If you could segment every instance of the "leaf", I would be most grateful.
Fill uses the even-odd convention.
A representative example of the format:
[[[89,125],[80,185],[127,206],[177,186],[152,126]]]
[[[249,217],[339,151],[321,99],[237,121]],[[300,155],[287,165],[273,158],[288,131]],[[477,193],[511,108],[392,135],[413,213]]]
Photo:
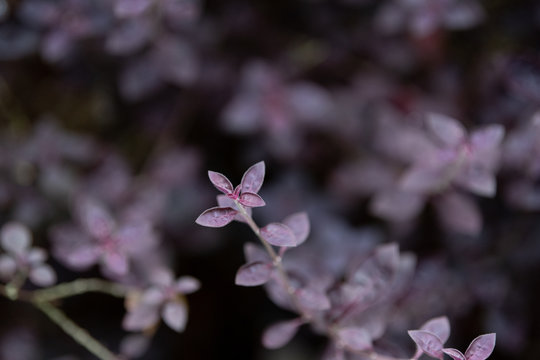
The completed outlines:
[[[57,278],[56,274],[51,266],[44,264],[39,266],[32,269],[29,274],[29,279],[36,285],[46,287],[44,286],[49,286],[55,283]]]
[[[183,302],[171,301],[164,305],[162,313],[162,317],[165,323],[172,329],[178,332],[182,332],[185,328],[187,321],[187,316],[188,316],[186,307]]]
[[[472,132],[470,138],[471,144],[475,150],[494,150],[501,145],[503,139],[505,134],[505,130],[503,126],[498,124],[493,124],[481,128]]]
[[[300,304],[304,309],[313,310],[325,310],[329,309],[331,305],[329,300],[327,296],[323,292],[309,288],[302,288],[296,292],[297,297]]]
[[[242,178],[241,185],[242,192],[258,193],[263,183],[264,178],[265,174],[265,165],[263,161],[261,161],[251,166],[244,174]]]
[[[372,342],[371,338],[366,330],[362,328],[356,327],[346,327],[338,330],[337,334],[339,342],[346,348],[352,351],[362,351],[370,349],[372,346]]]
[[[437,317],[432,319],[428,321],[422,325],[421,330],[425,330],[430,332],[436,335],[440,339],[443,344],[448,340],[450,333],[450,326],[448,318],[446,316]]]
[[[427,167],[419,165],[410,168],[403,174],[399,182],[399,185],[402,190],[407,191],[421,193],[433,193],[439,191],[445,182],[444,167]]]
[[[255,261],[264,262],[271,262],[271,259],[267,252],[260,246],[253,243],[248,242],[244,244],[244,255],[248,262],[257,262]]]
[[[228,179],[227,177],[220,173],[212,171],[208,171],[208,175],[210,180],[215,187],[219,190],[228,195],[232,193],[234,189],[232,184]]]
[[[279,322],[272,325],[265,330],[262,337],[262,343],[266,348],[271,349],[276,349],[281,347],[287,344],[294,336],[297,332],[299,327],[304,322],[299,318],[292,320]]]
[[[412,330],[408,331],[409,335],[422,351],[428,355],[442,360],[443,355],[442,350],[443,344],[439,338],[434,334],[428,331],[424,330]]]
[[[304,212],[300,212],[288,216],[288,217],[283,220],[283,223],[290,228],[293,232],[296,238],[297,244],[298,245],[302,244],[307,238],[309,234],[310,230],[310,224],[308,215]]]
[[[240,267],[236,274],[235,281],[235,285],[246,286],[258,286],[263,284],[270,280],[272,272],[272,266],[270,263],[257,261],[257,262],[248,263]]]
[[[180,292],[184,294],[189,294],[194,292],[200,289],[201,285],[200,281],[197,279],[193,277],[189,276],[181,276],[177,281],[175,285],[175,289]]]
[[[271,244],[276,246],[293,247],[298,245],[296,237],[291,229],[287,226],[283,224],[279,223],[271,223],[266,226],[260,229],[260,233],[263,238]]]
[[[238,210],[237,205],[236,205],[234,200],[230,198],[226,195],[217,195],[217,202],[220,208],[221,207],[229,207],[235,210]],[[246,223],[246,220],[239,211],[233,219],[237,221]],[[250,207],[246,207],[245,209],[248,215],[251,216],[252,214],[252,210]]]
[[[455,360],[466,360],[466,358],[459,350],[451,348],[444,348],[442,351],[451,357]]]
[[[263,199],[258,195],[254,193],[247,192],[243,192],[240,196],[238,201],[243,205],[249,207],[261,207],[266,205]]]
[[[235,217],[238,212],[230,207],[214,207],[204,211],[196,220],[195,222],[200,225],[208,227],[222,227],[228,224],[233,221]]]
[[[486,197],[493,197],[496,192],[496,181],[495,177],[492,172],[484,169],[471,168],[466,168],[461,172],[458,175],[455,180],[457,184],[475,194]]]
[[[32,237],[29,229],[25,226],[19,223],[11,222],[6,224],[2,227],[0,235],[2,247],[8,252],[13,254],[20,255],[24,254],[30,246]]]
[[[108,251],[103,254],[102,258],[102,262],[106,270],[110,271],[113,274],[117,276],[123,276],[127,274],[129,269],[128,259],[125,254],[120,253],[116,251]]]
[[[448,146],[455,146],[465,139],[466,132],[460,122],[450,117],[441,114],[431,113],[427,115],[427,121],[426,121],[428,129],[434,136],[444,144]]]
[[[125,330],[130,331],[139,331],[147,329],[155,325],[159,320],[159,315],[158,308],[154,306],[142,305],[135,307],[132,311],[128,311],[123,320],[122,325]]]
[[[87,233],[99,239],[109,236],[114,231],[115,223],[111,215],[104,206],[96,200],[88,198],[81,198],[76,205],[76,211],[79,221]]]
[[[455,192],[449,192],[436,198],[434,204],[439,220],[444,226],[448,230],[475,236],[479,234],[482,229],[482,216],[475,200],[469,196]]]
[[[473,340],[465,352],[465,356],[467,360],[484,360],[488,358],[491,354],[495,346],[496,338],[496,333],[490,333],[479,336]]]

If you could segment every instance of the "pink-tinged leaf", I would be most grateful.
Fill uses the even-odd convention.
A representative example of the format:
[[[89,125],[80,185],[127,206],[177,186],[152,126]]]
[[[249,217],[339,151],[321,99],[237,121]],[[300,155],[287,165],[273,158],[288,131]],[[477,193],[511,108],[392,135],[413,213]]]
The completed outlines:
[[[432,167],[414,166],[406,171],[401,178],[399,184],[400,188],[406,191],[421,193],[432,193],[440,191],[446,182],[444,170],[444,167]]]
[[[200,281],[197,279],[193,277],[189,276],[181,276],[177,281],[175,285],[175,289],[180,292],[184,294],[189,294],[194,292],[200,289],[201,285]]]
[[[459,350],[451,348],[444,348],[442,351],[453,359],[456,360],[466,360],[466,358]]]
[[[205,211],[196,219],[196,223],[203,226],[210,227],[222,227],[228,224],[235,219],[238,212],[230,207],[213,207]]]
[[[263,284],[270,280],[273,268],[271,263],[257,261],[257,262],[248,263],[240,267],[236,274],[235,281],[235,285],[246,286],[258,286]]]
[[[434,334],[428,331],[424,330],[412,330],[407,332],[409,335],[422,351],[428,355],[434,357],[438,359],[442,359],[443,355],[442,351],[443,347],[443,344],[439,338]]]
[[[424,206],[425,200],[424,195],[416,194],[409,192],[389,190],[390,191],[381,192],[375,195],[370,204],[370,211],[375,215],[391,221],[400,222],[409,221],[418,215]]]
[[[166,304],[165,305],[162,312],[162,317],[165,323],[172,329],[178,332],[182,332],[185,328],[187,321],[188,316],[187,309],[184,303],[182,302],[171,301]]]
[[[226,195],[218,195],[217,198],[217,202],[220,208],[221,207],[229,207],[235,210],[238,210],[237,205],[236,205],[234,200],[230,198]],[[235,220],[237,221],[246,223],[246,221],[242,215],[241,213],[237,213],[234,219]],[[248,207],[244,208],[250,217],[252,214],[252,209]]]
[[[497,148],[501,144],[504,137],[505,131],[504,127],[501,125],[495,124],[486,126],[472,132],[470,137],[470,141],[472,145],[474,150],[493,150]]]
[[[327,349],[323,355],[323,356],[322,360],[345,360],[345,354],[342,348],[337,347],[334,343],[327,348]]]
[[[212,171],[208,171],[208,175],[210,180],[215,187],[222,192],[228,195],[228,194],[232,194],[234,190],[234,188],[232,184],[228,179],[227,177],[220,173]]]
[[[378,247],[375,252],[376,259],[379,264],[393,271],[394,271],[398,268],[400,263],[399,246],[397,243],[388,243],[390,244],[385,244]]]
[[[456,146],[464,140],[466,132],[460,122],[450,117],[440,114],[430,113],[427,117],[427,121],[426,121],[428,130],[440,141],[444,144],[451,147]]]
[[[34,285],[43,286],[48,286],[53,285],[56,281],[57,277],[53,269],[48,265],[44,264],[39,266],[32,269],[29,274],[29,278]]]
[[[275,349],[280,348],[288,343],[294,336],[297,332],[299,327],[304,322],[300,319],[293,319],[295,320],[284,321],[276,323],[267,328],[264,332],[262,338],[262,343],[266,348],[271,349]]]
[[[271,262],[271,259],[267,252],[260,246],[249,242],[244,244],[244,255],[248,262]]]
[[[467,349],[465,355],[467,360],[484,360],[488,358],[494,350],[496,339],[496,333],[490,333],[479,336],[473,340]]]
[[[309,310],[328,310],[331,306],[330,301],[326,295],[326,294],[318,290],[313,289],[309,288],[302,288],[296,292],[296,294],[298,301],[303,308]]]
[[[308,216],[305,212],[300,212],[291,215],[284,219],[283,223],[291,229],[296,237],[297,245],[303,244],[307,238],[309,234],[310,230],[310,224]]]
[[[43,263],[47,258],[47,253],[44,249],[35,247],[30,249],[26,255],[26,261],[31,265],[37,265]]]
[[[482,229],[482,216],[475,201],[472,197],[454,192],[450,192],[436,198],[434,203],[439,219],[446,229],[456,232],[475,236],[479,234]]]
[[[166,295],[162,289],[157,287],[150,287],[143,292],[140,299],[141,304],[158,307],[165,301],[166,297]]]
[[[428,321],[422,325],[421,330],[425,330],[430,332],[436,335],[440,339],[443,344],[447,341],[450,335],[450,326],[448,318],[445,315],[440,317],[434,318]]]
[[[369,334],[365,329],[357,327],[347,327],[338,330],[337,334],[339,343],[347,349],[353,351],[364,351],[370,349],[372,346],[372,340]]]
[[[30,246],[32,239],[31,233],[27,227],[19,223],[11,222],[4,225],[1,230],[0,237],[2,247],[8,252],[13,254],[20,255],[24,254]]]
[[[263,238],[269,243],[276,246],[292,247],[297,246],[297,241],[296,237],[291,229],[287,226],[283,224],[279,223],[272,223],[260,229],[260,233]]]
[[[100,239],[109,236],[114,231],[115,223],[110,213],[98,201],[88,198],[83,198],[78,201],[76,209],[79,220],[86,232],[96,238]]]
[[[109,271],[114,275],[119,276],[123,276],[127,274],[129,269],[128,258],[124,254],[112,251],[104,253],[102,258],[103,264],[107,271]]]
[[[486,170],[477,169],[472,167],[464,169],[456,178],[455,182],[465,189],[475,194],[482,196],[489,197],[493,197],[496,192],[496,180],[494,174]]]
[[[5,280],[11,280],[11,279],[16,272],[17,270],[17,264],[15,260],[10,256],[5,254],[1,254],[3,255],[0,255],[0,278],[1,278]]]
[[[159,320],[159,316],[158,307],[145,305],[136,306],[132,311],[128,311],[123,320],[122,325],[125,330],[130,331],[139,331],[147,329],[155,325]]]
[[[241,183],[241,188],[242,192],[258,193],[263,183],[264,178],[265,174],[265,165],[263,161],[262,161],[255,164],[248,169],[244,174]]]
[[[263,199],[258,195],[254,193],[247,192],[243,192],[240,196],[238,201],[243,205],[249,207],[261,207],[266,205]]]

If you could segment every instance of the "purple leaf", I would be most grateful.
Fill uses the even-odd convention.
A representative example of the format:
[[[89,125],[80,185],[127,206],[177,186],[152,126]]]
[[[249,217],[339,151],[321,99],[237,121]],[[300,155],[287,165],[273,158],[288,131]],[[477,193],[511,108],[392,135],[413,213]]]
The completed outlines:
[[[194,292],[198,290],[201,286],[200,281],[193,277],[189,276],[182,276],[176,281],[175,288],[178,291],[184,294],[189,294]]]
[[[399,187],[406,191],[425,193],[431,193],[440,191],[445,182],[444,168],[440,167],[435,167],[413,166],[404,173],[400,180]]]
[[[297,246],[297,241],[296,237],[291,229],[287,226],[283,224],[279,223],[272,223],[260,229],[260,233],[263,238],[269,243],[273,245],[278,246],[290,247]]]
[[[261,207],[266,205],[263,199],[258,195],[254,193],[247,192],[243,192],[240,196],[238,201],[243,205],[249,207]]]
[[[455,180],[455,182],[464,188],[478,195],[488,197],[493,197],[496,192],[496,180],[494,175],[490,172],[486,170],[478,169],[470,167],[472,168],[467,168],[459,174]]]
[[[445,315],[440,317],[434,318],[428,321],[422,325],[421,330],[425,330],[430,332],[436,335],[440,339],[443,344],[448,340],[450,333],[450,326],[448,318]]]
[[[139,331],[147,329],[155,325],[159,320],[159,315],[158,308],[154,306],[141,305],[136,307],[131,311],[127,312],[126,316],[124,317],[122,325],[125,330],[130,331]]]
[[[244,244],[244,254],[248,262],[271,262],[270,256],[267,253],[261,246],[249,242]]]
[[[297,297],[300,304],[304,309],[313,310],[325,310],[329,309],[331,305],[330,301],[326,295],[322,292],[314,289],[308,288],[303,288],[296,292]]]
[[[56,275],[53,269],[48,265],[44,264],[39,266],[32,269],[29,274],[29,278],[35,285],[42,286],[50,286],[56,282]]]
[[[484,360],[488,358],[491,354],[495,346],[496,338],[496,333],[490,333],[479,336],[473,340],[467,349],[465,355],[467,360]]]
[[[105,268],[113,274],[119,276],[123,276],[127,274],[129,269],[128,258],[123,254],[115,251],[111,251],[103,254],[102,261]]]
[[[464,140],[466,132],[461,123],[454,119],[450,117],[440,114],[430,113],[432,114],[428,114],[426,123],[429,131],[439,140],[444,144],[452,147],[457,145]]]
[[[262,343],[266,348],[271,349],[276,349],[281,347],[287,344],[294,336],[297,332],[299,327],[303,322],[300,318],[292,320],[279,322],[272,325],[265,330],[262,337]]]
[[[220,173],[212,171],[208,171],[208,175],[210,180],[215,187],[222,192],[228,195],[233,193],[234,188],[232,184],[228,179],[227,177]]]
[[[451,357],[455,360],[466,360],[466,358],[459,350],[451,348],[446,348],[442,350],[443,352]]]
[[[372,342],[368,332],[365,329],[357,327],[347,327],[338,330],[337,334],[339,342],[346,348],[352,351],[362,351],[370,349],[372,346]]]
[[[497,124],[493,124],[481,128],[472,132],[470,137],[470,141],[472,145],[474,150],[495,150],[501,143],[505,134],[505,130],[503,126]]]
[[[290,228],[293,232],[296,238],[297,244],[298,245],[302,244],[307,238],[309,234],[310,230],[310,224],[308,216],[305,212],[300,212],[291,215],[284,219],[283,223]]]
[[[18,223],[12,222],[6,224],[3,226],[0,234],[2,247],[8,252],[13,254],[20,255],[24,254],[30,246],[32,237],[30,232],[27,227]]]
[[[162,312],[162,317],[164,321],[169,327],[178,332],[184,331],[187,321],[187,310],[185,304],[182,302],[171,301],[166,304],[165,305]]]
[[[272,272],[272,264],[265,262],[261,262],[257,261],[257,262],[248,263],[239,268],[236,275],[235,282],[236,285],[247,286],[258,286],[263,284],[270,280]]]
[[[265,165],[263,161],[262,161],[255,164],[248,169],[244,174],[241,183],[241,188],[243,192],[258,193],[262,185],[264,179],[265,173]]]
[[[235,217],[238,212],[230,207],[213,207],[205,211],[196,219],[196,223],[203,226],[212,227],[222,227],[228,224],[233,221]]]
[[[235,209],[233,210],[238,210],[237,206],[234,200],[230,198],[226,195],[217,195],[217,202],[220,208],[221,207],[229,207]],[[237,213],[234,219],[235,220],[237,221],[246,223],[246,221],[241,213]],[[252,214],[252,209],[248,207],[244,208],[250,217]]]
[[[424,330],[412,330],[407,332],[409,335],[422,351],[428,355],[442,360],[443,355],[442,350],[443,344],[439,338],[434,334],[428,331]]]
[[[76,206],[77,215],[78,215],[80,223],[89,234],[99,239],[109,236],[114,230],[115,224],[113,219],[109,212],[97,201],[89,198],[84,198],[79,200]]]

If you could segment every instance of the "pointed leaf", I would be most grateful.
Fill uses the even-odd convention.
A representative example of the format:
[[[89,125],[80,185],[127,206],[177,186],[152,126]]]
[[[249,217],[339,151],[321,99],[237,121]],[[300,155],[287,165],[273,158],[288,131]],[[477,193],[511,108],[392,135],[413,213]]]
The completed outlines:
[[[428,355],[442,360],[443,355],[442,350],[443,344],[439,338],[434,334],[428,331],[424,330],[412,330],[407,332],[409,335],[422,351]]]
[[[439,140],[448,146],[455,146],[464,140],[466,132],[460,122],[450,117],[440,114],[430,113],[432,114],[428,114],[427,121],[427,126],[429,131]]]
[[[17,270],[17,262],[9,255],[5,254],[1,254],[0,257],[0,278],[4,279],[5,280],[9,280],[13,277]]]
[[[491,333],[479,336],[472,341],[465,353],[466,360],[484,360],[488,358],[491,354],[495,346],[496,338],[496,333]]]
[[[11,222],[6,224],[2,227],[0,235],[2,247],[8,252],[14,254],[19,255],[23,255],[30,246],[32,239],[31,233],[27,227],[19,223]]]
[[[255,164],[248,169],[244,174],[241,183],[241,188],[242,192],[258,193],[263,183],[264,178],[265,174],[265,165],[263,161],[262,161]]]
[[[175,289],[180,292],[184,294],[190,294],[200,289],[201,285],[200,281],[197,279],[193,277],[189,276],[181,276],[177,281],[175,285]]]
[[[466,358],[459,350],[451,348],[444,348],[442,351],[451,357],[455,360],[466,360]]]
[[[135,307],[132,311],[128,311],[123,320],[122,326],[125,330],[130,331],[139,331],[147,329],[155,325],[159,320],[159,315],[158,308],[154,306],[142,305]]]
[[[305,212],[300,212],[291,215],[284,219],[283,223],[290,228],[293,232],[295,236],[297,241],[297,246],[304,242],[307,238],[309,234],[310,230],[310,224],[308,216]]]
[[[481,128],[472,132],[470,139],[473,149],[477,150],[492,149],[496,149],[501,143],[504,137],[505,131],[503,125],[493,124]]]
[[[188,316],[186,307],[183,302],[169,301],[164,307],[162,313],[162,317],[165,323],[172,329],[178,332],[182,332],[185,328],[187,321],[187,316]]]
[[[123,276],[127,274],[129,270],[129,266],[128,259],[125,254],[113,251],[103,253],[102,261],[103,267],[104,265],[106,271],[110,271],[113,275],[118,276]]]
[[[372,346],[372,342],[371,338],[369,334],[365,329],[357,327],[348,327],[339,329],[337,334],[339,342],[346,348],[352,351],[362,351],[370,349]]]
[[[235,283],[236,285],[245,286],[258,286],[263,284],[270,280],[272,272],[272,264],[265,262],[256,261],[256,262],[249,263],[240,267],[236,274]]]
[[[247,192],[243,192],[240,196],[238,201],[243,205],[249,207],[261,207],[266,205],[264,200],[258,195],[254,193]]]
[[[262,338],[262,343],[266,348],[271,349],[276,349],[281,347],[287,344],[294,336],[297,332],[300,325],[303,323],[301,319],[293,319],[295,320],[284,321],[276,323],[267,328],[264,332]]]
[[[230,207],[213,207],[205,211],[196,219],[196,223],[203,226],[210,227],[222,227],[228,224],[233,221],[235,217],[238,212]]]
[[[448,192],[436,198],[434,203],[439,219],[445,227],[448,230],[471,235],[478,235],[482,229],[482,215],[474,198],[470,196],[456,192]]]
[[[277,246],[292,247],[297,245],[297,241],[296,237],[291,229],[287,226],[283,224],[279,223],[272,223],[260,229],[260,233],[263,238],[271,244]]]
[[[421,330],[426,330],[436,335],[440,339],[443,344],[448,340],[450,333],[450,326],[448,318],[445,315],[440,317],[434,318],[428,321],[422,325]]]
[[[78,200],[76,207],[77,215],[81,224],[87,233],[98,239],[109,236],[114,230],[115,224],[114,220],[106,208],[96,200],[88,198],[83,198]]]
[[[238,210],[237,206],[235,203],[235,201],[226,195],[218,195],[217,198],[217,202],[220,208],[221,207],[229,207],[235,210]],[[233,219],[237,221],[246,223],[246,221],[242,215],[239,211]],[[252,210],[250,207],[246,207],[245,209],[248,215],[251,216],[252,214]]]
[[[244,244],[244,255],[248,262],[271,262],[271,259],[267,252],[260,246],[249,242]]]
[[[233,189],[234,189],[232,184],[227,177],[220,173],[212,171],[208,171],[208,175],[210,180],[215,187],[222,192],[228,195],[233,193]]]
[[[329,300],[325,293],[321,292],[321,291],[306,287],[301,289],[296,292],[297,297],[300,304],[304,309],[311,310],[325,310],[329,309],[331,305]]]
[[[455,180],[457,184],[475,194],[482,196],[489,197],[493,197],[496,192],[496,180],[494,174],[491,172],[486,170],[473,168],[466,168],[461,172],[459,173]]]

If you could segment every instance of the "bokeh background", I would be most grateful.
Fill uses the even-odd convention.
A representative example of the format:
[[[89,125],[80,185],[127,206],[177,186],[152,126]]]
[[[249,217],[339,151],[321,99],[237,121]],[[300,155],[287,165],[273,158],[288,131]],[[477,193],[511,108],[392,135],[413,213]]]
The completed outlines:
[[[493,359],[537,360],[540,356],[539,302],[540,244],[540,52],[540,3],[532,0],[334,0],[258,1],[236,0],[0,0],[0,221],[18,220],[33,229],[35,243],[51,250],[51,262],[62,282],[80,277],[103,276],[97,266],[81,273],[68,269],[56,255],[50,229],[72,219],[72,200],[82,193],[104,199],[113,210],[129,208],[151,218],[161,237],[161,253],[178,275],[189,274],[201,280],[202,289],[189,297],[190,319],[185,333],[177,334],[162,325],[142,359],[320,359],[327,340],[306,328],[282,350],[265,350],[260,343],[261,332],[272,322],[292,316],[269,301],[263,288],[244,288],[233,285],[235,272],[243,262],[243,243],[256,240],[244,225],[235,223],[221,230],[202,228],[193,223],[200,212],[214,204],[216,192],[206,177],[206,169],[222,172],[237,184],[245,168],[264,159],[268,173],[261,194],[268,204],[253,215],[261,223],[279,220],[292,212],[306,210],[313,224],[310,240],[339,252],[344,242],[367,244],[398,242],[402,250],[417,254],[417,272],[410,289],[399,302],[399,317],[387,340],[411,355],[415,348],[404,330],[416,328],[429,318],[446,314],[452,323],[451,346],[464,350],[471,339],[482,333],[497,332],[497,344]],[[506,134],[497,149],[497,194],[483,197],[461,189],[465,200],[441,210],[441,193],[415,198],[398,197],[379,207],[376,199],[395,190],[400,176],[424,151],[426,114],[440,113],[457,119],[468,130],[495,124],[503,125]],[[0,359],[15,360],[93,358],[31,306],[2,299],[0,303]],[[123,301],[93,293],[63,301],[62,308],[112,349],[118,349],[122,336]],[[333,250],[320,255],[333,257]]]

